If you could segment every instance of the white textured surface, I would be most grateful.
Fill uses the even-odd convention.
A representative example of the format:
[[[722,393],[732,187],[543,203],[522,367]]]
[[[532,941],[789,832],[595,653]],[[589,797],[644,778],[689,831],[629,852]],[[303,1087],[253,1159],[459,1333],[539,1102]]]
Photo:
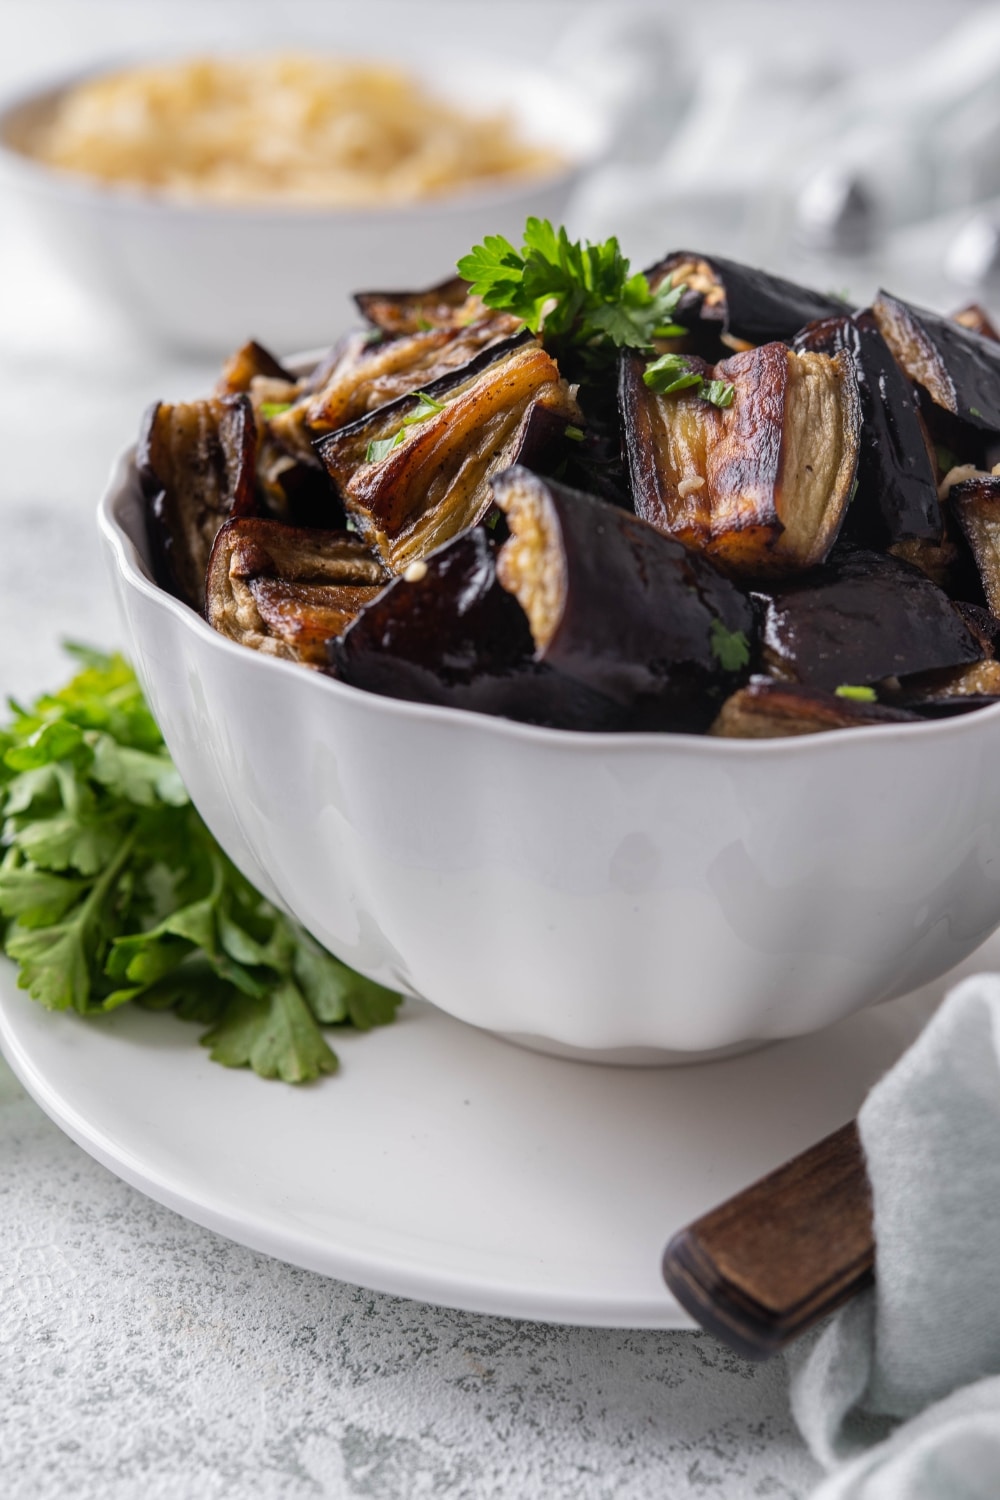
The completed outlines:
[[[0,1490],[5,1500],[212,1500],[216,1497],[372,1497],[376,1500],[630,1500],[806,1496],[818,1473],[790,1425],[781,1367],[749,1367],[698,1335],[576,1331],[450,1313],[358,1291],[240,1249],[154,1205],[85,1156],[28,1101],[0,1062]],[[145,402],[190,390],[207,378],[197,367],[170,366],[93,319],[0,210],[0,690],[28,695],[61,677],[60,634],[111,643],[117,630],[100,562],[92,513],[111,456],[130,436]],[[0,0],[0,86],[156,37],[178,44],[195,30],[243,42],[262,29],[354,37],[373,6],[94,3]],[[514,6],[551,37],[574,6]],[[907,7],[907,36],[916,36],[915,10],[938,26],[952,7]],[[826,32],[841,45],[851,38],[840,8],[830,8]],[[399,4],[386,34],[412,38]],[[514,24],[490,32],[514,47],[519,29]],[[717,5],[704,13],[713,26],[723,26]],[[771,2],[765,12],[772,23],[784,8]]]
[[[445,1495],[454,1499],[643,1500],[651,1496],[803,1496],[816,1472],[789,1425],[782,1368],[748,1366],[703,1336],[560,1329],[442,1311],[359,1291],[238,1248],[161,1209],[113,1178],[50,1125],[3,1069],[0,1085],[0,1451],[4,1500],[39,1500],[70,1495],[115,1500],[168,1497],[369,1497],[392,1500]]]

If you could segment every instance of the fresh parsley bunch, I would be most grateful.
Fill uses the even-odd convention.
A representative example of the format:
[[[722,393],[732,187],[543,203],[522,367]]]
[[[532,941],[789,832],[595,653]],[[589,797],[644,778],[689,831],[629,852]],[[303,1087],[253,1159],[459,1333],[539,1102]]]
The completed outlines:
[[[549,221],[529,216],[520,253],[503,235],[488,236],[456,265],[459,273],[488,307],[512,313],[536,333],[544,326],[545,342],[567,343],[601,352],[621,348],[652,349],[655,338],[681,335],[686,331],[671,320],[685,287],[673,288],[669,278],[653,293],[643,272],[630,273],[630,263],[622,254],[615,236],[600,244],[571,241],[562,226],[557,232]]]
[[[170,1009],[209,1028],[202,1040],[216,1061],[298,1084],[335,1070],[338,1061],[319,1028],[347,1024],[363,1029],[392,1021],[401,997],[355,973],[319,947],[303,930],[267,903],[226,858],[191,804],[133,674],[125,659],[71,646],[83,669],[60,691],[40,698],[30,709],[11,702],[13,720],[0,734],[0,911],[4,950],[19,966],[18,984],[48,1009],[99,1015],[132,1001],[151,1009]]]

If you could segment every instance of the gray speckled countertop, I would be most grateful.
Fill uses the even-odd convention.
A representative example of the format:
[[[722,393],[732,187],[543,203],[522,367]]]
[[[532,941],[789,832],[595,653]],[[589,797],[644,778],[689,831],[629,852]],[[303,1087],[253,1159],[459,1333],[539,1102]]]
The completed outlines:
[[[750,1367],[701,1335],[578,1330],[485,1318],[406,1302],[323,1279],[233,1245],[146,1199],[93,1161],[46,1119],[0,1062],[0,1488],[5,1500],[255,1497],[371,1497],[375,1500],[612,1500],[697,1497],[805,1497],[819,1476],[790,1422],[782,1365]],[[93,508],[112,456],[132,435],[145,403],[205,386],[210,372],[141,348],[79,301],[4,209],[0,231],[0,691],[29,696],[66,674],[56,642],[64,635],[110,644],[119,638],[96,541]],[[0,0],[0,81],[6,86],[103,50],[207,31],[237,36],[234,4],[78,4]],[[284,5],[280,12],[316,26],[321,7]],[[238,15],[272,15],[275,8],[241,3]],[[547,9],[558,19],[572,10],[558,2]]]

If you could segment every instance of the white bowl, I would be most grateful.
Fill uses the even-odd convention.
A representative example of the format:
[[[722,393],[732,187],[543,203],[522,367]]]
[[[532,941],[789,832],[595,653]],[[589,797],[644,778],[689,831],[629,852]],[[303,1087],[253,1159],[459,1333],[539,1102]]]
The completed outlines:
[[[806,1033],[935,978],[972,952],[1000,922],[1000,705],[950,720],[750,743],[671,734],[586,734],[540,729],[477,714],[382,698],[232,643],[152,582],[132,457],[120,457],[100,508],[100,527],[136,669],[182,776],[208,826],[245,875],[341,958],[375,979],[427,999],[464,1021],[550,1051],[614,1061],[666,1062]]]
[[[0,108],[0,169],[7,186],[79,284],[147,334],[174,347],[219,355],[240,346],[250,335],[282,354],[311,345],[346,325],[350,293],[360,288],[393,289],[402,277],[408,287],[432,284],[452,273],[456,259],[489,233],[505,233],[518,244],[526,216],[533,213],[560,223],[582,174],[600,160],[608,145],[611,121],[570,81],[534,71],[490,67],[480,58],[474,66],[442,65],[426,78],[436,91],[479,111],[507,108],[526,138],[556,150],[566,165],[552,174],[403,206],[349,209],[302,209],[184,203],[98,182],[49,166],[26,153],[23,143],[77,76],[42,89]]]

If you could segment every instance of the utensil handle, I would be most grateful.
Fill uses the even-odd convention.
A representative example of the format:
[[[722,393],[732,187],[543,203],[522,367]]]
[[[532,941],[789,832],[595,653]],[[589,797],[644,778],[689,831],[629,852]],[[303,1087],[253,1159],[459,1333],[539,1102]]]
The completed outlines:
[[[663,1276],[676,1299],[704,1328],[746,1358],[768,1359],[874,1279],[874,1243],[870,1189],[857,1127],[853,1121],[677,1233],[667,1245],[663,1260]]]

